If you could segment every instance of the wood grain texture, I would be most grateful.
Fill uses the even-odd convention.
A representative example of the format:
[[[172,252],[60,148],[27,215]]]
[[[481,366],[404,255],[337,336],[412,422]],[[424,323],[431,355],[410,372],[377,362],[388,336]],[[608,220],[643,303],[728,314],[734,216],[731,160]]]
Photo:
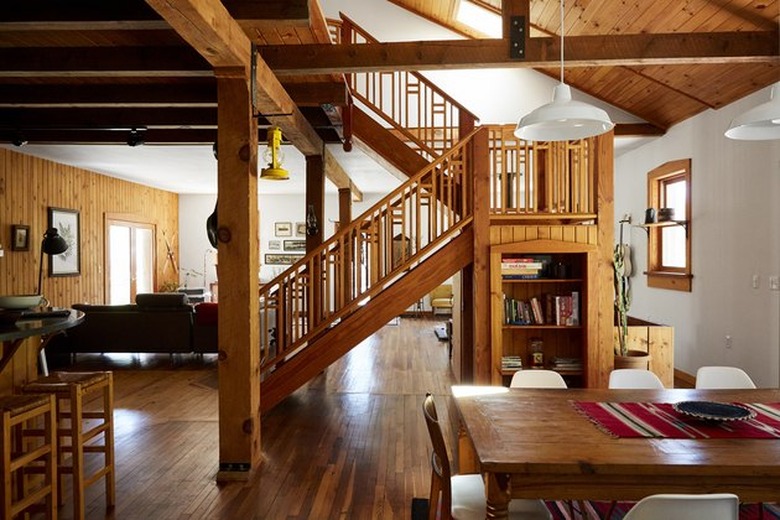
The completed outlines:
[[[446,343],[437,341],[432,328],[440,322],[422,318],[402,318],[398,326],[386,325],[283,402],[263,419],[263,463],[250,482],[216,485],[218,413],[217,378],[214,357],[178,356],[174,365],[167,356],[143,355],[111,362],[108,357],[82,355],[72,370],[114,369],[116,409],[117,505],[114,512],[105,511],[102,486],[92,486],[87,493],[87,519],[161,519],[225,520],[388,519],[408,518],[411,498],[428,496],[430,469],[430,445],[420,407],[426,392],[434,393],[450,449],[455,447],[457,425],[450,410],[449,386],[452,382]],[[69,503],[60,508],[60,519],[72,520]]]
[[[6,253],[2,260],[3,268],[0,272],[0,294],[30,294],[35,292],[39,263],[40,241],[47,226],[47,207],[60,207],[79,211],[81,272],[78,276],[48,277],[48,260],[44,258],[43,292],[54,306],[68,306],[77,302],[98,304],[106,301],[106,289],[103,275],[105,243],[103,213],[121,213],[134,215],[155,225],[157,260],[155,271],[155,284],[179,279],[171,268],[165,269],[165,245],[162,233],[167,233],[169,237],[178,235],[178,196],[173,193],[128,182],[5,149],[0,149],[0,243],[4,244]],[[30,251],[10,251],[11,226],[16,224],[30,225]],[[171,245],[178,260],[178,243],[175,239]]]

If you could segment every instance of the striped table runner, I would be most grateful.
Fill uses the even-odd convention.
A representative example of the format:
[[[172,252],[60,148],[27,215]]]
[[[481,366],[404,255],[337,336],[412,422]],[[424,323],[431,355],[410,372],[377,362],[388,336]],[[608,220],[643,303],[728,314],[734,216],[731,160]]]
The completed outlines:
[[[737,438],[770,439],[780,438],[780,403],[733,403],[756,411],[756,417],[751,420],[714,422],[698,420],[676,412],[670,403],[614,402],[572,402],[574,407],[602,430],[615,437],[628,438],[689,438],[693,439],[706,438]]]

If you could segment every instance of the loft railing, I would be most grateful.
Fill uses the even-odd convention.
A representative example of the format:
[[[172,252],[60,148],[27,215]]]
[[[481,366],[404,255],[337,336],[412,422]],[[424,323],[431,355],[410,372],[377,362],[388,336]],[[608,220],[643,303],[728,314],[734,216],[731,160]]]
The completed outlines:
[[[491,173],[491,214],[495,217],[526,218],[568,218],[591,219],[596,217],[596,175],[593,155],[595,148],[593,139],[553,142],[529,142],[518,139],[513,135],[514,125],[493,125],[488,127]]]
[[[471,183],[473,172],[473,159],[470,144],[477,129],[345,227],[261,289],[261,356],[263,369],[267,369],[292,356],[308,342],[390,285],[401,275],[444,244],[470,222],[473,205]]]
[[[470,112],[447,94],[419,73],[412,71],[387,71],[345,74],[353,97],[364,105],[403,138],[414,149],[428,160],[432,160],[451,148],[464,136],[473,130],[477,118]],[[335,43],[379,43],[376,39],[341,13],[341,20],[328,20],[331,36]]]

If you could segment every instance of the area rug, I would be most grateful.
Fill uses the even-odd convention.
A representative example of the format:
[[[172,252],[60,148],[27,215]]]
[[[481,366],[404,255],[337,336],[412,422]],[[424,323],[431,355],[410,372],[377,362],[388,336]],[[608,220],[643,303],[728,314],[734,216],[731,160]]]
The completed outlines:
[[[548,501],[546,504],[551,513],[554,520],[581,520],[588,519],[621,520],[633,504],[629,502],[618,502],[612,511],[611,516],[606,518],[611,506],[611,502],[593,501],[574,502],[574,507],[571,511],[569,505],[566,501]],[[424,498],[413,498],[411,508],[411,520],[426,520],[428,512],[428,500]],[[761,518],[758,504],[742,504],[740,508],[740,520],[757,520]],[[775,520],[780,519],[780,507],[774,503],[763,505],[764,509],[763,516],[764,520]]]

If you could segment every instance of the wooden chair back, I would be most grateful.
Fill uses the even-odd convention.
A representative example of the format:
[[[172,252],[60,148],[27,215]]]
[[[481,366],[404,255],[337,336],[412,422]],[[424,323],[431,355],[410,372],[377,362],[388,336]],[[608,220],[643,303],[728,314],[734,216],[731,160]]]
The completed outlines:
[[[431,460],[432,467],[428,520],[435,520],[439,518],[443,520],[451,520],[452,497],[451,492],[451,470],[446,445],[439,421],[433,396],[428,392],[423,403],[423,413],[433,448]],[[441,516],[437,517],[437,512],[440,508]]]

